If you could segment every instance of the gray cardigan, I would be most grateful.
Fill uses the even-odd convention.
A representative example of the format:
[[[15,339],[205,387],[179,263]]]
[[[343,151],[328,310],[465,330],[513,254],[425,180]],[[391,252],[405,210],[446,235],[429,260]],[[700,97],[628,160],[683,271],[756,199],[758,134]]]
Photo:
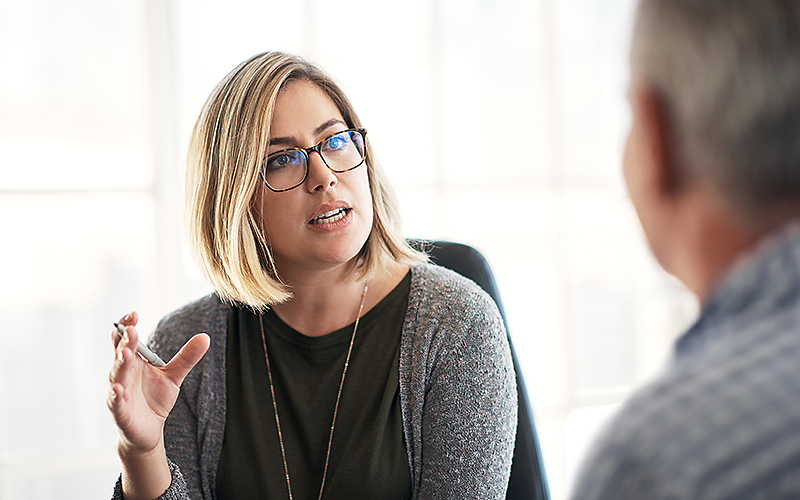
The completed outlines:
[[[446,269],[428,264],[413,265],[408,307],[402,329],[399,371],[402,418],[412,482],[413,499],[505,499],[517,425],[517,401],[514,371],[503,323],[493,300],[472,282]],[[185,379],[178,399],[166,422],[165,441],[173,477],[172,485],[160,499],[209,500],[215,498],[215,482],[225,431],[226,401],[225,359],[228,314],[229,308],[213,294],[186,306],[162,319],[151,340],[152,348],[166,359],[171,358],[188,339],[197,332],[207,332],[212,340],[209,352]],[[119,481],[113,498],[122,499]]]

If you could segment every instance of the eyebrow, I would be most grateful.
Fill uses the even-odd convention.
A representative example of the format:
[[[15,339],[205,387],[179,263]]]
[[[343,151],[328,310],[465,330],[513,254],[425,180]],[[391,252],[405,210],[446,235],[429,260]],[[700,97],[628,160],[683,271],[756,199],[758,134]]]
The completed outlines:
[[[317,136],[321,134],[329,128],[337,124],[346,125],[345,121],[335,118],[327,121],[314,129],[313,133]],[[270,146],[276,146],[297,144],[298,141],[292,135],[287,137],[278,137],[269,139]]]

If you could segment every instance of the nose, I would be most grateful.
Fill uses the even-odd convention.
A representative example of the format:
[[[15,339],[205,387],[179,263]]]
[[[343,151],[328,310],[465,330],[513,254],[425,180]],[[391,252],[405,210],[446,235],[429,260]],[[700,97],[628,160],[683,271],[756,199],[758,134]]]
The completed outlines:
[[[337,184],[338,180],[335,173],[329,169],[318,152],[313,152],[309,154],[308,165],[308,176],[306,182],[306,189],[310,192],[320,191],[332,188]]]

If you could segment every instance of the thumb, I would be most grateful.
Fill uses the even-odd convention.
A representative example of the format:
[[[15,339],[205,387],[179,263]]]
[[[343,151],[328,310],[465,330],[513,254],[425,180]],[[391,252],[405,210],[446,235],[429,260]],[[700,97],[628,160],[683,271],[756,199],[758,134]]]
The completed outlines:
[[[169,362],[164,369],[169,377],[177,386],[181,385],[184,379],[190,371],[202,358],[207,351],[210,345],[210,337],[203,332],[192,337]]]

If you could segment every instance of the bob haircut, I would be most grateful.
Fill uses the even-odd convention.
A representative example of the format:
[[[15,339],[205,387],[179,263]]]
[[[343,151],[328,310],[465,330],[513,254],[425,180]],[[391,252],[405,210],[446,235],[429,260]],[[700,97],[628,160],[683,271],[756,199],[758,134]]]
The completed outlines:
[[[290,289],[280,277],[254,201],[259,190],[266,189],[259,172],[269,147],[270,125],[277,97],[288,82],[305,80],[315,84],[332,99],[349,128],[363,127],[350,102],[333,79],[315,66],[296,56],[279,52],[267,52],[254,56],[240,64],[219,83],[208,98],[194,127],[189,144],[186,185],[186,220],[190,245],[200,266],[223,301],[242,304],[259,311],[291,297]],[[367,280],[382,273],[391,262],[406,264],[426,260],[425,255],[412,249],[401,235],[397,206],[384,174],[376,163],[370,145],[367,141],[366,164],[374,214],[371,232],[355,259],[356,275],[359,280]]]

